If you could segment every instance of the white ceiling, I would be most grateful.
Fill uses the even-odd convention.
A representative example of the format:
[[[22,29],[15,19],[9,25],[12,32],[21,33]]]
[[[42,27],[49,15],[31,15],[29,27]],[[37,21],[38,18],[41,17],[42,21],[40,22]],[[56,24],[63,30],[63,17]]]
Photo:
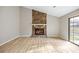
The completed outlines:
[[[53,16],[60,17],[65,15],[79,8],[79,6],[56,6],[54,9],[53,6],[24,6],[27,8],[37,10],[48,14]]]

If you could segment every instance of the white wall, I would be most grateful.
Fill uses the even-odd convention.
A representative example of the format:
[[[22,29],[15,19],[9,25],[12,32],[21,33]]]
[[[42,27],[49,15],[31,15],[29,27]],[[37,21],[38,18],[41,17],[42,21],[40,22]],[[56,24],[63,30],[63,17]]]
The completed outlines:
[[[30,37],[32,34],[32,10],[30,9],[26,9],[28,8],[21,7],[20,12],[20,17],[21,15],[20,19],[21,17],[20,22],[20,34],[21,36],[25,36]]]
[[[1,44],[19,35],[19,7],[0,7],[0,44]]]
[[[20,28],[20,32],[21,36],[25,36],[30,37],[32,34],[32,10],[30,9],[26,9],[28,8],[21,7],[21,11],[20,9],[21,15],[20,26],[21,26]],[[53,16],[47,15],[47,36],[50,37],[50,36],[54,37],[52,36],[57,37],[59,33],[59,22],[58,18],[57,18]]]
[[[60,32],[61,38],[66,39],[64,40],[68,40],[68,18],[75,16],[78,16],[79,14],[79,10],[77,10],[64,16],[60,18]]]
[[[58,18],[53,16],[47,15],[47,36],[49,37],[53,36],[51,37],[59,37],[59,19]]]

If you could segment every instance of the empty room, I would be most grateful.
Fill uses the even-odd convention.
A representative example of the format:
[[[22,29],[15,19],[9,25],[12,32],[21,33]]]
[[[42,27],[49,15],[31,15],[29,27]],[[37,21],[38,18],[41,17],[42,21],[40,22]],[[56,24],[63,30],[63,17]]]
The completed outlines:
[[[0,53],[78,53],[79,51],[79,6],[0,6]]]

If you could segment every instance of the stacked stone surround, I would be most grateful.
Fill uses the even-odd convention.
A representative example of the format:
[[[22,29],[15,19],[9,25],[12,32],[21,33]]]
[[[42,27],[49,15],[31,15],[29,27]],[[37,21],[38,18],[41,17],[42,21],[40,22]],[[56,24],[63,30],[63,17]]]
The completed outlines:
[[[47,17],[46,13],[43,13],[38,11],[32,10],[32,24],[46,24],[46,15]]]

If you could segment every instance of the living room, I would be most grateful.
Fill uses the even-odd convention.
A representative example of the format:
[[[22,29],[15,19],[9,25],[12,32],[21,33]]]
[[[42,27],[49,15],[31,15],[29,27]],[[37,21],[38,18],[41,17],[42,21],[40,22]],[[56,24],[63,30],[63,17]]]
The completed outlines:
[[[78,50],[79,50],[78,44],[79,46],[78,32],[79,30],[76,30],[79,29],[78,25],[76,22],[76,27],[73,26],[75,26],[74,23],[75,21],[73,20],[74,22],[70,21],[73,19],[70,18],[75,17],[73,18],[74,20],[76,16],[77,18],[75,19],[79,20],[78,18],[79,12],[79,6],[0,6],[0,20],[1,18],[0,23],[0,52],[8,53],[12,52],[12,53],[16,52],[17,53],[22,52],[23,54],[23,52],[40,53],[44,53],[48,52],[53,53],[57,52],[58,54],[58,52],[62,53],[69,52],[79,52]],[[78,28],[76,29],[74,30],[74,28]],[[73,33],[74,32],[76,33]]]

